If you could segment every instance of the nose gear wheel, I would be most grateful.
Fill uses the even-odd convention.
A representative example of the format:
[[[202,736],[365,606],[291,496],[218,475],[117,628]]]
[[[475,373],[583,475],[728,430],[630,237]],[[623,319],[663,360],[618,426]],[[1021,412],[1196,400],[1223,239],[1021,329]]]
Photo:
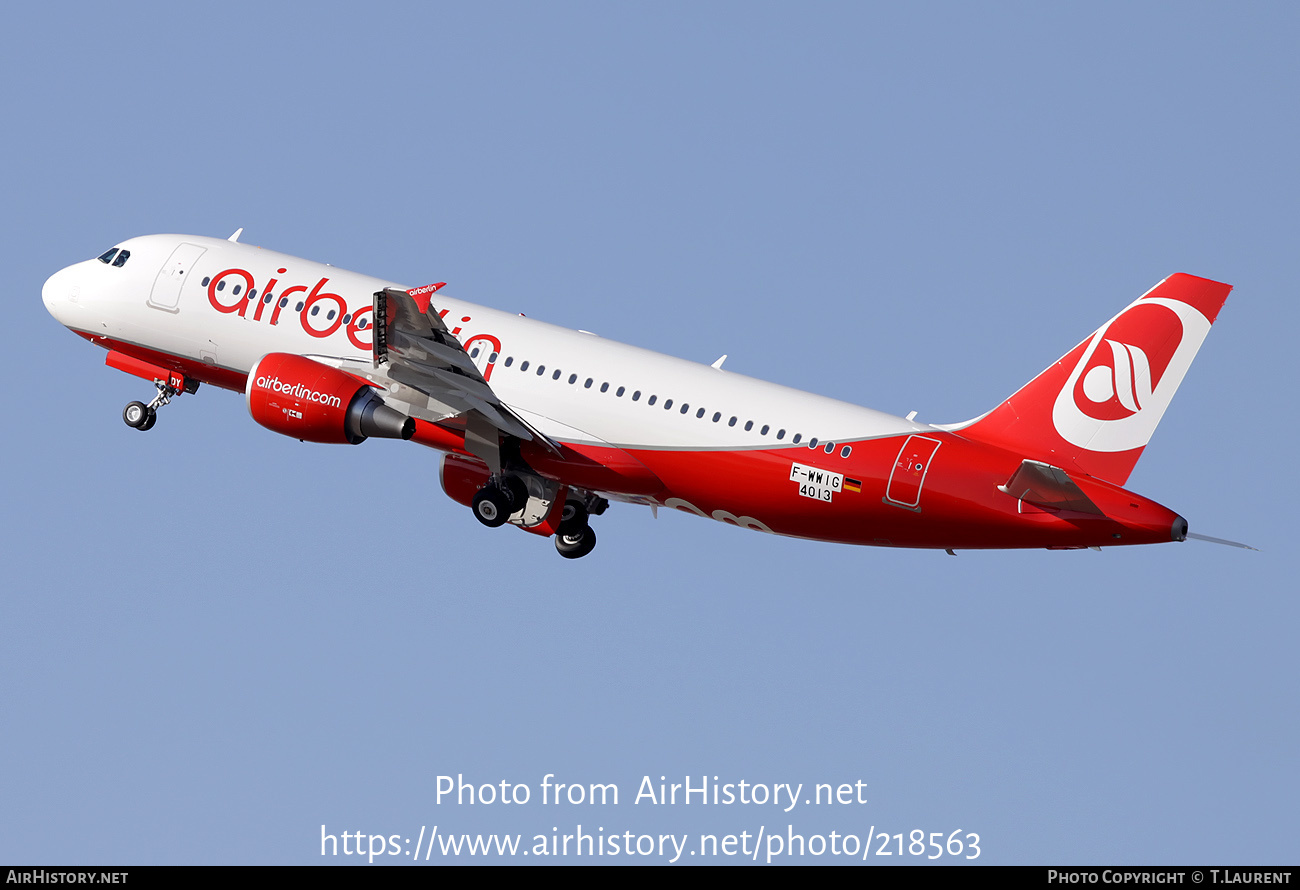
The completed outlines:
[[[133,401],[127,404],[123,411],[123,421],[128,426],[141,431],[147,431],[155,425],[157,418],[157,411],[168,403],[182,392],[161,380],[154,380],[154,384],[158,391],[156,396],[147,404],[137,401]]]

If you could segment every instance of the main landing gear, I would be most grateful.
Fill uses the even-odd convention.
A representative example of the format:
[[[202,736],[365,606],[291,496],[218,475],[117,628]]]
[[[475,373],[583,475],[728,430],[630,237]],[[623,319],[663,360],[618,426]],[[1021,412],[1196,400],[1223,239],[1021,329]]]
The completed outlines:
[[[571,498],[565,503],[554,541],[557,552],[563,557],[569,559],[580,558],[592,552],[596,544],[596,534],[589,524],[590,509],[584,501]],[[597,500],[601,508],[597,512],[603,512],[604,502],[602,498]]]
[[[561,556],[568,559],[577,559],[589,554],[594,548],[596,544],[596,536],[594,530],[589,526],[583,526],[582,528],[568,532],[558,531],[555,536],[555,547]]]
[[[557,530],[554,536],[555,546],[560,555],[568,559],[580,558],[592,552],[596,543],[596,535],[589,525],[589,516],[601,514],[608,505],[607,501],[593,495],[573,492],[565,502]],[[493,528],[507,524],[511,515],[525,508],[530,494],[526,485],[517,475],[503,474],[491,478],[472,498],[471,507],[476,518],[484,525]]]
[[[190,392],[195,391],[189,387],[184,390],[177,389],[160,380],[155,380],[154,384],[158,391],[157,395],[147,404],[137,401],[133,401],[127,404],[123,411],[123,419],[127,426],[143,431],[147,431],[155,425],[157,417],[157,411],[168,403],[183,391]]]
[[[526,485],[517,476],[504,476],[492,480],[475,494],[471,504],[473,512],[477,519],[487,527],[495,528],[505,524],[511,514],[521,509],[527,503],[528,493]]]

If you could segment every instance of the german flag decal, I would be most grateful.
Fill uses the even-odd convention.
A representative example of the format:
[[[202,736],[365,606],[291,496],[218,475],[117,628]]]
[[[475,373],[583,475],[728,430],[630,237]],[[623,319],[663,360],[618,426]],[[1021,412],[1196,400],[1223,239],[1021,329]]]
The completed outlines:
[[[843,484],[843,489],[848,492],[859,493],[861,492],[861,481],[850,477],[845,476]]]

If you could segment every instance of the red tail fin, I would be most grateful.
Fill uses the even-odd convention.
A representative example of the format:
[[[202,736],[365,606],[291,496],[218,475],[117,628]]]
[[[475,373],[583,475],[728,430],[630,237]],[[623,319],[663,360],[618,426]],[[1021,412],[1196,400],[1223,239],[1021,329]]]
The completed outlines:
[[[951,429],[966,437],[999,446],[1031,458],[1124,485],[1231,290],[1232,286],[1180,273],[1162,281],[987,415]]]

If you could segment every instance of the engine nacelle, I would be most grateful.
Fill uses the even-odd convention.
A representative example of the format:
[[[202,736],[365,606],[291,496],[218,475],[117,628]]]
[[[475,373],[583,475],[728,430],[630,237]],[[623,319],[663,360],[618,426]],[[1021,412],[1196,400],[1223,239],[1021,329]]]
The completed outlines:
[[[305,441],[334,444],[357,444],[369,437],[390,438],[408,440],[414,435],[415,421],[387,405],[371,386],[346,372],[301,356],[283,353],[271,353],[259,360],[248,376],[246,394],[250,413],[255,421],[274,432]]]

